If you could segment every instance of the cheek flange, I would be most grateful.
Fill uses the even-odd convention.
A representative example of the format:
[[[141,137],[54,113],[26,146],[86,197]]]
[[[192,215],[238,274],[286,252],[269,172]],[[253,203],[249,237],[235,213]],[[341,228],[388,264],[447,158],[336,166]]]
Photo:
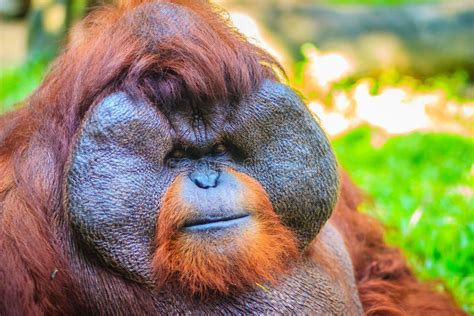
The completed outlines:
[[[280,216],[284,224],[297,233],[300,249],[305,248],[315,237],[331,215],[337,199],[339,185],[337,163],[328,139],[322,129],[313,118],[299,97],[288,87],[282,84],[267,80],[262,85],[259,92],[246,99],[244,103],[228,125],[228,133],[233,143],[238,145],[247,155],[245,165],[236,166],[238,170],[251,175],[260,182],[268,194],[276,213]]]
[[[150,281],[149,260],[155,222],[162,192],[162,188],[166,187],[168,179],[156,161],[160,153],[166,151],[156,139],[165,139],[166,135],[162,133],[160,118],[153,108],[143,103],[137,103],[131,100],[123,93],[117,93],[106,98],[88,113],[78,134],[66,172],[65,187],[65,206],[77,240],[94,252],[103,263],[113,268],[129,278],[144,282]]]

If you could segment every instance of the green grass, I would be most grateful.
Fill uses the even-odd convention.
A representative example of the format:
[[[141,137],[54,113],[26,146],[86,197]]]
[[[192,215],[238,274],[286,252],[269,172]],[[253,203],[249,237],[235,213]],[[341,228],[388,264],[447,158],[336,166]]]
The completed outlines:
[[[373,200],[362,207],[364,210],[381,220],[387,228],[386,239],[390,244],[400,246],[418,275],[423,279],[441,278],[462,306],[470,312],[474,314],[474,208],[472,170],[474,150],[474,141],[460,136],[432,133],[427,134],[415,133],[388,139],[381,147],[376,148],[371,144],[377,132],[366,127],[354,130],[333,142],[338,158],[343,167],[349,171],[355,182],[363,188]],[[422,214],[417,222],[415,214]]]

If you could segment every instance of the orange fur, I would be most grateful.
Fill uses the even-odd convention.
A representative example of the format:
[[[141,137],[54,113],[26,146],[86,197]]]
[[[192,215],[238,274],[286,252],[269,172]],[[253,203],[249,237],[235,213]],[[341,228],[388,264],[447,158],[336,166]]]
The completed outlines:
[[[169,282],[177,282],[192,295],[206,296],[211,291],[225,294],[241,292],[260,283],[269,282],[273,283],[277,281],[277,276],[285,273],[298,256],[297,243],[296,239],[290,231],[281,224],[279,218],[274,212],[269,199],[261,185],[252,178],[234,171],[230,171],[246,186],[246,190],[242,194],[242,202],[251,213],[253,218],[251,223],[247,227],[219,239],[216,244],[215,238],[203,238],[183,233],[180,229],[184,222],[186,215],[191,211],[181,201],[179,196],[182,177],[178,177],[164,196],[163,203],[158,220],[156,242],[158,246],[152,262],[152,266],[160,285]]]

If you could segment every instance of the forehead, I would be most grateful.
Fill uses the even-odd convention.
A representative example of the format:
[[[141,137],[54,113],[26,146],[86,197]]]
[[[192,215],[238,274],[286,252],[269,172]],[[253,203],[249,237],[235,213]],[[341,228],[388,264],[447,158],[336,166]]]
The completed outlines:
[[[205,150],[220,142],[231,141],[237,135],[246,134],[253,139],[258,139],[265,130],[274,129],[285,130],[285,126],[293,123],[287,120],[292,117],[298,118],[305,107],[295,93],[285,85],[267,79],[256,92],[248,96],[238,103],[223,102],[215,104],[202,105],[198,108],[193,106],[176,104],[174,109],[164,108],[158,104],[130,97],[125,93],[114,93],[103,100],[91,111],[86,119],[93,121],[92,127],[97,125],[98,131],[120,142],[128,143],[132,139],[136,139],[131,143],[161,143],[166,147],[168,142],[177,143],[186,147],[192,147],[198,150]],[[246,140],[239,140],[243,144]],[[149,142],[144,138],[150,138]]]
[[[176,139],[185,144],[206,147],[211,146],[217,142],[222,141],[229,135],[237,133],[243,127],[252,126],[255,137],[263,126],[271,124],[279,128],[288,123],[286,119],[297,112],[304,111],[304,105],[299,97],[288,87],[278,82],[265,80],[257,91],[247,96],[237,103],[233,103],[229,100],[213,104],[203,104],[196,106],[188,104],[182,105],[176,104],[173,109],[163,108],[158,104],[152,104],[168,122],[175,134]]]

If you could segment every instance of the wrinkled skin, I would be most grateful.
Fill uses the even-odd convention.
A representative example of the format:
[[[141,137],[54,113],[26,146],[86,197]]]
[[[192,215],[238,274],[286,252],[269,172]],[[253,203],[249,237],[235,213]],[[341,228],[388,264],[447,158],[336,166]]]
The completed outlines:
[[[211,22],[205,5],[194,7],[197,2],[175,1],[182,4],[144,1],[120,11],[111,11],[87,22],[78,33],[87,35],[84,40],[71,44],[50,76],[31,99],[29,107],[17,114],[9,127],[0,133],[0,141],[8,140],[0,148],[0,187],[1,231],[0,249],[8,250],[0,259],[6,263],[0,272],[14,276],[6,283],[12,291],[3,295],[21,305],[25,314],[147,315],[152,314],[289,314],[358,315],[362,313],[351,260],[341,235],[328,221],[338,197],[339,184],[337,164],[327,138],[296,93],[268,73],[254,80],[255,76],[265,72],[264,63],[269,61],[217,19]],[[184,183],[178,199],[183,205],[184,223],[172,228],[198,242],[198,250],[226,253],[229,266],[243,258],[232,257],[232,249],[242,247],[241,241],[260,239],[258,217],[245,206],[265,196],[275,223],[289,231],[295,254],[289,268],[267,283],[265,278],[234,291],[234,284],[224,284],[224,290],[188,294],[185,283],[174,280],[160,284],[160,270],[152,265],[159,248],[160,222],[165,197],[178,178]],[[266,193],[246,201],[245,196],[248,184],[236,175],[251,177]],[[260,262],[248,259],[257,272]],[[29,240],[25,230],[30,230],[35,238]]]
[[[283,223],[295,231],[302,249],[313,239],[329,216],[336,199],[338,178],[335,160],[325,135],[296,95],[289,89],[278,83],[266,82],[259,92],[246,99],[241,106],[223,113],[219,112],[209,118],[210,125],[202,124],[203,132],[192,128],[192,110],[165,115],[152,105],[132,100],[122,93],[111,95],[93,109],[83,123],[70,164],[67,181],[68,207],[77,235],[102,258],[105,263],[127,277],[148,284],[153,284],[149,266],[156,217],[160,207],[160,198],[177,175],[191,173],[202,165],[213,164],[219,168],[226,166],[253,176],[262,183]],[[341,286],[334,278],[334,272],[317,263],[302,259],[297,268],[277,288],[257,289],[236,298],[219,298],[206,305],[194,303],[192,307],[178,308],[190,304],[186,299],[180,304],[167,304],[163,295],[156,299],[160,310],[175,311],[218,309],[223,311],[288,312],[303,312],[316,311],[333,314],[356,313],[360,311],[349,258],[338,233],[328,226],[320,240],[331,253],[338,276],[343,275],[349,286]],[[194,155],[169,162],[165,158],[177,145]],[[229,151],[216,155],[208,154],[216,143],[226,143]],[[222,203],[228,203],[231,191],[222,195]],[[179,296],[168,300],[182,300]]]
[[[285,224],[296,232],[302,249],[312,240],[329,216],[336,200],[338,180],[335,159],[324,134],[295,94],[280,84],[267,82],[257,94],[244,101],[237,109],[207,117],[211,124],[193,128],[193,118],[191,110],[165,115],[149,104],[131,101],[125,94],[115,94],[107,98],[94,109],[85,120],[72,157],[67,183],[69,202],[68,206],[74,226],[85,241],[91,244],[105,260],[135,278],[147,281],[149,273],[147,269],[157,214],[160,208],[160,198],[177,175],[191,173],[196,167],[211,163],[219,169],[227,166],[256,178],[268,192],[275,210]],[[170,163],[166,158],[178,145],[194,157],[185,157]],[[218,143],[225,143],[229,149],[224,153],[212,155],[212,148]],[[228,195],[221,194],[224,202]]]

